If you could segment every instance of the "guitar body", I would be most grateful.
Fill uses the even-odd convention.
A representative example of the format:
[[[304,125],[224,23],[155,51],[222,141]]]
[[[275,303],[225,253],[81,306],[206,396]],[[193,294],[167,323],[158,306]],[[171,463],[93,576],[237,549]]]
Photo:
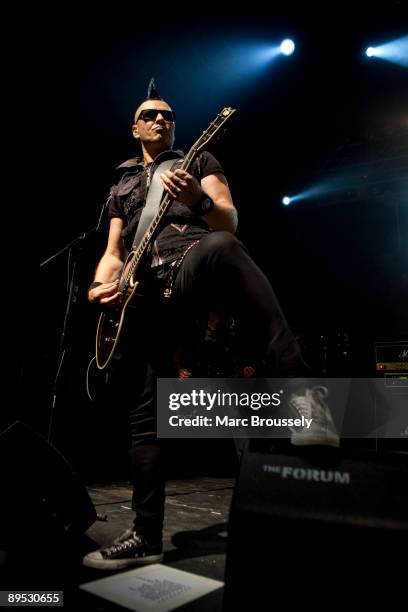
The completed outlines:
[[[135,272],[133,272],[128,281],[126,288],[123,292],[123,302],[116,307],[110,309],[100,315],[97,328],[96,339],[96,362],[98,369],[103,370],[108,366],[117,348],[126,312],[127,307],[137,291],[139,283],[134,277]],[[131,252],[126,260],[119,285],[120,288],[123,278],[128,277],[128,272],[134,257],[134,252]]]
[[[108,366],[117,348],[118,343],[124,320],[126,308],[129,299],[123,308],[113,309],[110,312],[102,313],[99,318],[96,336],[96,362],[98,369],[103,370]]]
[[[160,203],[158,211],[155,217],[151,222],[138,248],[130,253],[125,263],[119,284],[119,289],[123,297],[122,302],[116,307],[109,309],[100,315],[96,336],[96,362],[98,369],[103,370],[108,366],[117,348],[118,343],[124,320],[127,307],[135,294],[140,283],[135,277],[136,272],[148,246],[152,241],[162,219],[171,205],[172,197],[167,193]],[[236,109],[228,107],[221,111],[190,149],[183,162],[181,169],[188,170],[195,157],[214,136],[234,113]]]

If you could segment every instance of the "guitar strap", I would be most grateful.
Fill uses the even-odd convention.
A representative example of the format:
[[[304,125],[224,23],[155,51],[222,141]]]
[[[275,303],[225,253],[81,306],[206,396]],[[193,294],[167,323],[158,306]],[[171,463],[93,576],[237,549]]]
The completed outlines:
[[[177,160],[173,158],[164,161],[157,167],[152,177],[145,205],[142,212],[132,246],[132,251],[136,250],[140,244],[150,224],[156,215],[164,192],[164,187],[160,177],[161,175],[172,167]]]

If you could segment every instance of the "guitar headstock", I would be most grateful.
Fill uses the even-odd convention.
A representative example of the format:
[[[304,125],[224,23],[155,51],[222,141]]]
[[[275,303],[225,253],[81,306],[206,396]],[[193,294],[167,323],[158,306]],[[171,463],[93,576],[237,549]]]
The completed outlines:
[[[230,107],[225,107],[215,118],[210,124],[207,129],[203,132],[199,139],[195,142],[191,149],[196,153],[200,151],[212,140],[215,135],[233,115],[233,114],[238,110]]]

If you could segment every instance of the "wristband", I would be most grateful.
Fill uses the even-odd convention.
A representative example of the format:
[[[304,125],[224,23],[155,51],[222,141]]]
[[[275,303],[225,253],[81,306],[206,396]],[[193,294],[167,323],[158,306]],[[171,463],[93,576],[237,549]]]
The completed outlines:
[[[200,216],[206,215],[208,213],[214,208],[214,201],[204,192],[201,199],[197,203],[190,206],[189,207],[192,212],[197,215]]]

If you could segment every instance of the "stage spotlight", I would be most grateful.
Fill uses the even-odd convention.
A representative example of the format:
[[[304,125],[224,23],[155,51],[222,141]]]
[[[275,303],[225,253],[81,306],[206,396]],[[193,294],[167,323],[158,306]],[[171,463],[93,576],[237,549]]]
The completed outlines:
[[[365,52],[368,58],[373,57],[399,64],[401,66],[408,67],[408,35],[381,45],[373,46],[368,47]]]
[[[294,42],[290,39],[285,39],[280,45],[280,52],[284,55],[288,56],[292,54],[294,52],[295,46]]]
[[[290,196],[286,195],[282,198],[281,202],[285,206],[293,205],[294,203],[298,203],[316,197],[322,193],[322,186],[313,186],[303,191]]]

